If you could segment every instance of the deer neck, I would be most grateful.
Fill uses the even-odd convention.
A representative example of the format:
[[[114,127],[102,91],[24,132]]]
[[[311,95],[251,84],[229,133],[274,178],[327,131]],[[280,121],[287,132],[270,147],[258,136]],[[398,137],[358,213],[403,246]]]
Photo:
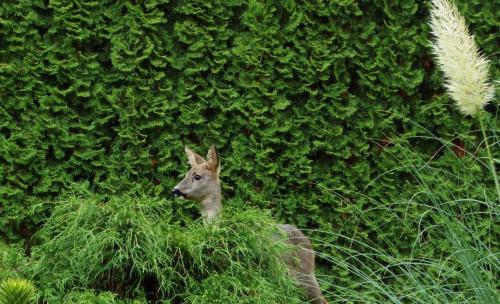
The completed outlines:
[[[220,184],[217,184],[215,191],[214,191],[205,197],[201,202],[201,213],[203,218],[209,221],[210,221],[215,218],[222,212],[221,193]]]

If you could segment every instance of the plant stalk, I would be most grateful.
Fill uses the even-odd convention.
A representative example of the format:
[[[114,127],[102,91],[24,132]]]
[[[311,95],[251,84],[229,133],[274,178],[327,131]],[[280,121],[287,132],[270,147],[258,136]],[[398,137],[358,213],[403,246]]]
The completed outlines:
[[[494,160],[490,149],[488,138],[486,132],[486,130],[483,119],[484,119],[484,111],[480,111],[479,116],[478,114],[479,118],[480,126],[486,147],[487,155],[488,156],[490,169],[494,180],[497,193],[497,198],[500,203],[500,185],[497,174],[495,168]]]

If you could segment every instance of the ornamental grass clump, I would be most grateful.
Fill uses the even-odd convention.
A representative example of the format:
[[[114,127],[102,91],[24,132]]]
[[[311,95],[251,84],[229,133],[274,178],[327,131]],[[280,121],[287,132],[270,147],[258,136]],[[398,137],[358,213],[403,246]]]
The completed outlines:
[[[6,280],[0,284],[0,304],[28,304],[33,303],[36,298],[36,290],[34,285],[30,281],[23,279],[15,278],[11,278]]]
[[[50,302],[61,302],[70,296],[87,297],[104,292],[112,292],[114,300],[159,301],[178,303],[302,303],[301,296],[292,279],[288,277],[286,268],[281,259],[282,254],[288,250],[287,246],[279,240],[279,233],[275,228],[275,224],[269,214],[258,210],[236,211],[228,210],[216,225],[206,226],[199,220],[179,223],[179,219],[173,220],[170,213],[171,201],[141,197],[104,197],[92,196],[72,196],[58,202],[52,215],[38,234],[43,243],[33,249],[33,264],[29,270],[33,279],[39,284],[43,299]]]
[[[409,122],[417,131],[417,136],[402,134],[392,137],[389,145],[382,146],[381,153],[393,157],[398,165],[379,175],[367,185],[366,189],[377,183],[384,183],[388,174],[403,173],[407,187],[397,188],[403,193],[407,193],[408,198],[399,201],[377,200],[362,193],[343,188],[335,189],[324,188],[325,200],[330,200],[341,206],[348,206],[351,213],[344,223],[355,222],[358,228],[349,235],[342,235],[332,231],[310,231],[317,234],[329,234],[337,238],[339,242],[321,244],[333,254],[321,256],[335,265],[337,272],[323,277],[328,282],[337,299],[347,303],[413,303],[418,304],[439,303],[499,303],[499,291],[500,260],[498,247],[499,233],[498,226],[500,193],[495,164],[499,158],[498,117],[492,117],[484,109],[485,105],[493,100],[494,90],[488,79],[489,61],[479,51],[467,29],[464,19],[453,4],[445,0],[432,0],[431,26],[435,39],[433,46],[437,61],[446,78],[446,88],[462,113],[478,119],[484,140],[477,144],[474,132],[456,135],[456,138],[468,138],[468,149],[460,148],[453,140],[443,139],[408,117],[401,117],[402,121]],[[429,148],[438,147],[431,156],[414,145],[418,141],[425,142]],[[404,227],[406,232],[396,239],[387,231],[391,227]],[[376,238],[366,238],[364,228],[375,225]],[[366,208],[350,208],[355,200],[362,201],[370,200]],[[382,212],[385,224],[376,224]],[[490,130],[485,127],[489,119],[493,120]],[[428,129],[433,129],[437,124],[431,124]],[[482,155],[484,145],[487,157]]]
[[[454,4],[448,0],[433,0],[432,5],[430,25],[435,38],[433,48],[438,63],[446,78],[446,87],[450,96],[456,101],[458,107],[463,114],[478,118],[485,145],[487,164],[486,166],[490,172],[496,189],[496,203],[489,198],[485,189],[484,202],[476,199],[476,204],[484,204],[484,206],[492,206],[494,216],[490,215],[491,221],[495,220],[498,214],[497,204],[500,199],[500,185],[495,165],[496,160],[492,154],[485,122],[491,117],[483,110],[487,103],[493,100],[495,92],[493,84],[489,81],[488,72],[491,64],[479,51],[475,43],[474,38],[469,32],[464,19]],[[484,254],[480,254],[485,246],[479,246],[475,240],[477,236],[471,233],[472,229],[468,226],[462,225],[461,221],[457,221],[454,209],[447,204],[443,204],[438,200],[434,200],[434,206],[444,220],[445,235],[455,250],[454,254],[460,263],[469,289],[474,291],[475,299],[481,303],[498,303],[498,296],[490,279],[491,269],[496,269],[487,260]],[[493,147],[498,146],[498,141],[495,125],[493,122]],[[471,198],[459,200],[453,199],[461,203]],[[486,180],[481,182],[483,187],[487,184]],[[482,160],[478,158],[478,162],[482,164]],[[466,217],[472,217],[469,213]]]

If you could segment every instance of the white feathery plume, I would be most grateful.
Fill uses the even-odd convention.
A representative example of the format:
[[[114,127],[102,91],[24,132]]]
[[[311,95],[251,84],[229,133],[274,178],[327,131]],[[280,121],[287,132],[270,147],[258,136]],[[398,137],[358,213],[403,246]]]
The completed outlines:
[[[474,41],[474,37],[470,34],[464,19],[460,14],[456,6],[447,0],[432,0],[431,20],[430,24],[435,40],[433,44],[433,50],[439,65],[446,78],[446,87],[450,95],[457,103],[459,110],[466,115],[476,116],[485,105],[494,98],[494,87],[489,81],[488,74],[489,62],[479,51]]]

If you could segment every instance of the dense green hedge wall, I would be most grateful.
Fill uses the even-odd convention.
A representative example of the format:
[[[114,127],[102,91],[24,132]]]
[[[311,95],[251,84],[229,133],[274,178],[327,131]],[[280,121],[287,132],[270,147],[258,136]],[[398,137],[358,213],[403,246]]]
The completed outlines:
[[[237,197],[257,206],[271,209],[281,219],[306,227],[351,234],[353,230],[374,240],[373,233],[383,224],[385,237],[401,243],[395,250],[403,253],[415,234],[414,228],[391,224],[386,210],[374,212],[371,224],[360,225],[356,219],[360,211],[371,208],[371,200],[349,191],[362,193],[383,204],[398,202],[417,189],[408,172],[393,155],[400,155],[398,141],[408,144],[425,158],[433,157],[434,166],[453,172],[460,170],[453,149],[442,149],[436,142],[412,137],[427,134],[421,125],[443,139],[466,144],[466,148],[477,141],[474,122],[461,116],[443,92],[441,76],[433,62],[429,47],[428,6],[427,1],[357,1],[347,0],[325,1],[252,1],[162,0],[152,1],[8,0],[0,3],[0,231],[4,239],[28,238],[51,211],[51,199],[65,191],[72,182],[88,182],[91,188],[100,193],[146,192],[152,195],[167,196],[186,169],[183,146],[187,144],[202,154],[212,143],[218,147],[222,158],[224,197]],[[499,4],[495,1],[466,0],[457,2],[483,51],[498,60]],[[343,200],[327,195],[324,189],[342,189]],[[493,59],[492,78],[498,79],[500,61]],[[395,205],[393,214],[419,212]],[[176,212],[183,213],[187,204],[174,202]],[[473,194],[485,189],[463,189]],[[323,236],[324,241],[334,242],[336,238]],[[483,171],[474,169],[480,179]]]

